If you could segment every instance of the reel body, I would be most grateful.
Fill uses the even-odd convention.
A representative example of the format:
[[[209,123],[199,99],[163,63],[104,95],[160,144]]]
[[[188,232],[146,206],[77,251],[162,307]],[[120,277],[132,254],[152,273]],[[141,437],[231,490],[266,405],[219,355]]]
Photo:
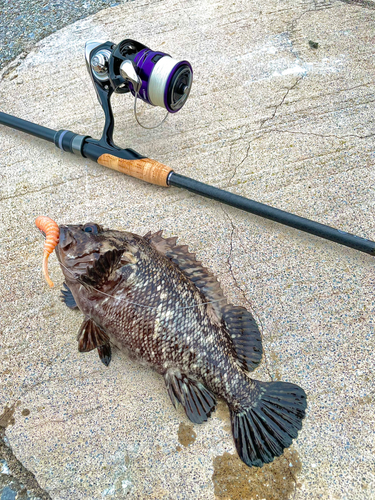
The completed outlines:
[[[105,113],[105,125],[101,141],[115,148],[112,137],[113,136],[114,120],[110,102],[110,98],[113,92],[118,93],[131,93],[135,99],[139,98],[143,101],[153,106],[158,106],[166,109],[168,113],[175,113],[183,107],[189,95],[193,80],[193,71],[189,62],[176,60],[169,55],[160,51],[154,51],[139,42],[129,39],[125,39],[116,45],[111,42],[87,41],[85,51],[87,68],[92,79],[100,103]]]

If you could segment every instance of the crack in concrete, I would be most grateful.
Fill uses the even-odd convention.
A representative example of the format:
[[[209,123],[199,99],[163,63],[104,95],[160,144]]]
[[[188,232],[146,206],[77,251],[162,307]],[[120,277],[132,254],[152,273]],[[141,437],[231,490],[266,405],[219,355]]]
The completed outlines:
[[[258,325],[262,340],[262,344],[264,344],[263,340],[264,336],[264,329],[262,321],[260,316],[256,312],[250,300],[247,296],[245,292],[239,284],[235,275],[233,269],[231,258],[233,251],[233,238],[236,228],[234,224],[232,219],[221,204],[221,208],[231,225],[230,246],[228,255],[226,261],[235,286],[240,293],[244,301],[247,305],[249,310],[255,318]],[[273,381],[273,377],[270,370],[267,356],[265,351],[263,348],[263,358],[265,366],[266,371],[272,381]],[[240,242],[240,243],[242,247],[242,242]]]
[[[278,109],[282,106],[285,101],[285,100],[288,95],[298,84],[304,77],[305,76],[300,76],[302,77],[297,78],[294,84],[290,87],[286,89],[286,92],[282,98],[279,104],[269,106],[269,108],[274,108],[274,110],[272,116],[265,119],[261,122],[261,124],[260,128],[262,128],[266,122],[267,121],[273,120],[276,114]]]
[[[232,140],[233,143],[243,140],[246,135],[261,133],[249,142],[256,139],[261,138],[266,134],[271,133],[275,131],[280,132],[289,132],[285,129],[271,128],[266,127],[263,129],[259,128],[249,129],[244,132],[241,136],[237,138]],[[375,131],[374,133],[364,135],[362,134],[346,134],[342,135],[332,134],[319,134],[320,136],[325,137],[334,137],[338,139],[344,139],[348,137],[353,137],[359,139],[365,139],[374,135],[375,135]],[[311,132],[293,132],[297,134],[299,133],[307,135]],[[320,117],[323,114],[314,114],[314,116]],[[368,102],[363,103],[368,105]],[[241,163],[244,161],[242,159]],[[312,135],[315,133],[311,133]]]
[[[273,114],[269,117],[261,121],[260,128],[252,131],[246,131],[238,138],[231,142],[228,164],[228,170],[230,167],[230,160],[231,162],[233,144],[239,140],[243,140],[246,134],[251,133],[259,133],[255,137],[248,142],[246,151],[242,159],[233,169],[232,175],[227,182],[227,187],[229,187],[237,174],[238,168],[245,162],[249,155],[251,144],[256,140],[260,139],[266,135],[274,132],[295,134],[296,135],[308,135],[326,138],[333,138],[340,140],[348,138],[367,139],[375,136],[375,133],[365,134],[367,135],[351,134],[346,134],[341,136],[334,134],[319,134],[315,132],[302,132],[285,129],[275,128],[270,125],[268,130],[262,129],[267,121],[272,121],[275,117],[279,108],[284,104],[285,100],[289,94],[299,83],[304,77],[305,75],[298,77],[292,86],[286,89],[286,91],[280,102],[277,104],[269,106],[274,108]],[[352,87],[357,89],[358,86]],[[348,91],[352,89],[344,89]]]
[[[312,99],[313,100],[319,98],[342,94],[342,93],[351,91],[359,88],[368,87],[372,87],[375,83],[371,81],[368,82],[364,83],[350,87],[343,88],[338,90],[327,92],[320,94],[317,96],[312,95],[301,96],[300,98],[295,101],[291,101],[292,103],[299,102],[306,100],[310,103]],[[341,81],[338,79],[333,81],[335,82],[334,83]],[[305,108],[309,110],[312,108]],[[363,104],[367,104],[367,100],[366,102]]]
[[[320,119],[325,118],[325,115],[332,115],[336,113],[345,112],[352,112],[356,108],[372,105],[375,101],[375,99],[369,99],[362,102],[353,102],[353,99],[348,99],[348,100],[334,106],[334,109],[324,109],[322,105],[315,106],[311,106],[308,108],[302,108],[295,112],[290,113],[292,114],[287,114],[279,118],[281,122],[280,124],[282,127],[286,121],[289,127],[289,123],[297,123],[309,117],[319,118]],[[300,98],[292,103],[294,103],[303,101]],[[372,97],[372,94],[369,95]]]
[[[92,175],[86,172],[83,175],[52,184],[50,184],[39,189],[32,190],[28,190],[25,192],[11,195],[0,198],[0,202],[6,200],[28,196],[35,193],[42,192],[46,190],[76,181],[83,179],[88,177],[96,179],[102,177],[107,174]]]
[[[295,31],[298,22],[306,13],[313,12],[330,9],[334,6],[334,1],[328,0],[312,0],[303,2],[311,7],[302,12],[299,16],[295,18],[289,23],[288,22],[287,31]],[[367,1],[365,0],[358,0],[361,1]],[[340,0],[343,1],[345,0]],[[350,1],[352,0],[347,0]]]
[[[343,135],[341,136],[333,134],[321,134],[314,132],[307,132],[295,131],[286,129],[272,128],[273,129],[266,130],[249,141],[246,151],[241,161],[233,168],[233,172],[231,176],[224,187],[225,190],[232,185],[231,183],[236,176],[239,167],[245,162],[249,155],[251,144],[255,141],[262,138],[268,134],[275,133],[273,132],[286,133],[296,135],[300,135],[315,136],[323,138],[334,138],[338,140],[342,140],[348,138],[353,138],[357,139],[364,140],[374,137],[375,133],[371,133],[366,135],[350,134]],[[236,139],[236,141],[243,139],[243,138]],[[244,135],[247,133],[252,133],[250,132],[245,132]]]
[[[319,137],[324,138],[335,138],[339,140],[350,137],[358,139],[367,139],[375,136],[375,132],[365,135],[352,134],[348,134],[341,136],[340,136],[333,134],[321,134],[313,132],[306,132],[294,131],[286,129],[281,129],[273,128],[275,129],[268,131],[270,132],[274,132],[272,131],[283,133],[288,133],[298,135],[310,135]]]
[[[33,428],[39,428],[51,423],[63,423],[74,420],[77,416],[84,415],[94,412],[99,409],[100,409],[104,406],[103,405],[99,405],[92,408],[90,408],[80,411],[75,412],[68,416],[67,418],[63,419],[49,419],[40,423],[29,427]]]
[[[292,34],[294,32],[299,21],[304,15],[310,12],[313,12],[318,9],[309,9],[305,11],[304,11],[297,17],[287,24],[286,31],[288,34]]]
[[[77,380],[87,380],[88,377],[95,375],[102,372],[100,369],[70,377],[51,377],[41,381],[36,382],[30,385],[25,387],[25,390],[19,398],[20,399],[34,390],[38,387],[44,384],[47,384],[51,382],[67,382]]]
[[[273,131],[271,130],[270,130],[255,137],[248,142],[248,146],[247,147],[246,152],[242,160],[234,167],[232,175],[228,181],[226,187],[230,187],[231,183],[237,174],[237,171],[239,167],[243,164],[248,157],[249,155],[251,144],[256,140],[263,137],[266,133],[269,133]],[[236,141],[243,139],[243,138],[246,133],[246,131],[241,138],[236,139]]]

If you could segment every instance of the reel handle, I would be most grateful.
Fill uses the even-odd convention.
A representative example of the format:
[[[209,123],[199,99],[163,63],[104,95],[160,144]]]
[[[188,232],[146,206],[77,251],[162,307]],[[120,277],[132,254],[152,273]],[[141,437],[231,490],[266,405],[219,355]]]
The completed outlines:
[[[173,172],[173,169],[155,160],[148,158],[134,159],[130,160],[121,158],[111,154],[106,153],[97,158],[97,163],[103,166],[107,167],[125,174],[142,180],[149,183],[164,187],[169,187],[168,180],[169,175]]]

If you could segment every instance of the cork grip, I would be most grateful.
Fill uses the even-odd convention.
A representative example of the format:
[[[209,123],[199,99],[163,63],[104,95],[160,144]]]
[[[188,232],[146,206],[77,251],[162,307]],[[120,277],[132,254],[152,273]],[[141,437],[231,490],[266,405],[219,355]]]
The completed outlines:
[[[156,161],[148,158],[129,160],[124,159],[108,154],[102,154],[96,161],[101,165],[150,183],[165,187],[168,187],[167,180],[168,174],[173,171],[171,168]]]

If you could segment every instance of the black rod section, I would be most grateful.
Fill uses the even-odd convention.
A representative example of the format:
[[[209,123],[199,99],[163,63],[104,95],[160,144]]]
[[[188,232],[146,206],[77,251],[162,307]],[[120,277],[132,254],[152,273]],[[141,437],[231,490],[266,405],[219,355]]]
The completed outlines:
[[[169,185],[186,189],[192,192],[221,202],[234,207],[291,227],[318,236],[375,256],[375,242],[356,236],[310,220],[246,198],[220,189],[172,172],[169,177],[168,181]]]
[[[0,112],[0,123],[9,127],[16,129],[34,136],[48,141],[53,143],[56,132],[55,130],[41,126],[31,122]]]
[[[248,212],[329,240],[374,256],[375,252],[375,242],[351,234],[269,206],[200,182],[172,172],[169,176],[168,185],[186,189],[192,192]],[[95,141],[87,136],[80,136],[69,131],[62,130],[58,132],[52,129],[0,112],[0,123],[53,143],[57,146],[66,151],[74,152],[96,161],[99,154],[109,153],[121,158],[130,159],[145,158],[136,152],[130,149],[121,150],[113,149],[108,150],[99,145],[99,141]]]

